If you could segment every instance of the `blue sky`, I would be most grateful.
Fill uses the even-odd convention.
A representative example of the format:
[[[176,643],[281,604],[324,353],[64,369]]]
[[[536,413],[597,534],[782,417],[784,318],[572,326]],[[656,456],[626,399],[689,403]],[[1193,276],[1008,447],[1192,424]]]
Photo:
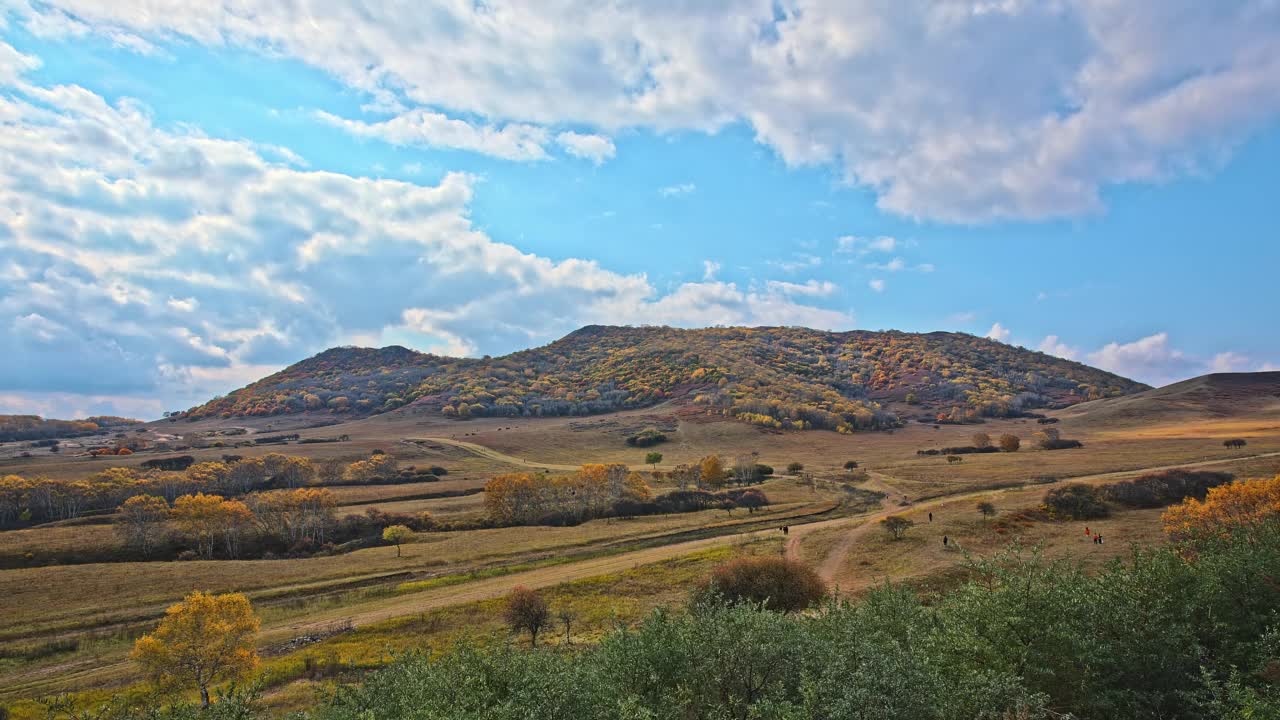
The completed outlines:
[[[732,1],[712,10],[675,3],[429,3],[400,16],[352,0],[210,3],[0,0],[0,317],[13,344],[0,359],[0,411],[64,416],[111,412],[147,417],[205,400],[334,344],[403,344],[444,354],[497,354],[550,341],[585,323],[789,324],[841,329],[961,330],[1077,359],[1157,385],[1215,370],[1256,370],[1280,367],[1276,188],[1280,163],[1280,6],[1266,2],[1027,3],[953,0],[915,4]]]

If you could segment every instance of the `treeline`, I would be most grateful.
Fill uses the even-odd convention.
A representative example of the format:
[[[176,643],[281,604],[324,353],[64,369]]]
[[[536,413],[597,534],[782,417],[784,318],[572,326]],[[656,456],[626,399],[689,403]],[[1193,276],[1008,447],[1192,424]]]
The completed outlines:
[[[115,430],[140,424],[143,421],[112,416],[97,416],[76,420],[45,419],[35,415],[0,415],[0,442],[26,441],[87,436],[101,432]]]
[[[1071,483],[1049,490],[1044,497],[1043,506],[1053,517],[1076,520],[1089,520],[1109,517],[1111,510],[1110,503],[1138,509],[1164,507],[1187,501],[1203,501],[1213,489],[1231,484],[1235,478],[1231,473],[1199,470],[1171,469],[1138,477],[1130,480],[1104,485],[1090,485],[1082,483]]]
[[[485,511],[492,525],[575,525],[593,519],[701,511],[708,509],[733,510],[740,507],[752,512],[769,504],[767,496],[757,489],[737,489],[711,493],[710,488],[720,489],[731,475],[725,471],[718,456],[712,456],[695,466],[681,466],[673,474],[680,484],[679,490],[655,497],[641,473],[631,471],[624,464],[587,464],[573,474],[513,473],[496,476],[485,484]],[[745,482],[757,482],[754,468]],[[702,466],[709,468],[704,477]]]
[[[380,453],[348,464],[338,461],[315,463],[307,458],[272,453],[259,457],[227,456],[226,460],[188,464],[185,456],[157,460],[166,467],[186,467],[178,472],[153,468],[112,467],[93,474],[81,480],[63,480],[44,477],[0,476],[0,529],[78,518],[93,513],[113,511],[134,496],[155,496],[173,504],[180,496],[202,494],[235,497],[256,491],[277,488],[289,489],[315,485],[366,484],[434,481],[438,476],[412,468],[401,469],[393,456]],[[444,468],[431,468],[443,472]]]
[[[970,565],[969,580],[941,597],[923,598],[903,586],[883,586],[850,603],[833,603],[817,614],[782,614],[747,605],[704,605],[688,613],[659,610],[634,630],[616,630],[595,647],[572,653],[462,647],[442,657],[411,656],[367,677],[360,686],[344,688],[312,717],[322,720],[355,720],[359,718],[525,720],[687,719],[920,718],[935,720],[1089,718],[1162,718],[1172,720],[1275,717],[1280,707],[1275,668],[1280,589],[1258,579],[1280,577],[1280,529],[1273,520],[1247,533],[1200,543],[1192,553],[1180,546],[1135,552],[1128,561],[1089,575],[1079,566],[1017,551]]]
[[[337,551],[339,545],[365,540],[361,545],[376,543],[385,527],[403,525],[419,531],[431,530],[435,524],[428,513],[410,516],[371,509],[363,515],[351,515],[338,519],[335,514],[336,502],[329,489],[311,487],[254,492],[238,499],[200,493],[179,496],[171,505],[162,496],[138,495],[127,499],[120,508],[115,527],[125,546],[134,556],[150,559],[173,557],[180,559],[198,559],[300,556]]]

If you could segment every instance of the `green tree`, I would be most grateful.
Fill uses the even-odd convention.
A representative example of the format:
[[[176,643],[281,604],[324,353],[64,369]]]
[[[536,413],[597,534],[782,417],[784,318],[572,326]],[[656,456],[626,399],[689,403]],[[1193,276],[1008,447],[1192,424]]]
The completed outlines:
[[[997,512],[996,508],[993,503],[987,501],[984,501],[977,503],[977,510],[985,519],[995,515]]]
[[[390,543],[396,545],[397,557],[401,557],[401,545],[410,541],[413,537],[413,531],[408,527],[404,525],[391,525],[384,528],[382,535],[384,542]]]
[[[655,472],[658,463],[662,462],[663,458],[663,454],[659,452],[648,452],[645,457],[645,463],[652,465]]]

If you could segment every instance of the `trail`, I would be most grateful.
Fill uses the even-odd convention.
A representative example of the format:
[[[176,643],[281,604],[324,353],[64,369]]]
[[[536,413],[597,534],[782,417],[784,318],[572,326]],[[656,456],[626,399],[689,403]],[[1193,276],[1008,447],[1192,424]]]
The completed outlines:
[[[434,442],[459,448],[485,458],[516,466],[538,468],[560,471],[576,471],[580,469],[581,465],[571,465],[535,462],[509,455],[480,444],[448,438],[438,437],[424,437],[402,440],[403,443],[413,444],[424,442]],[[651,466],[645,465],[633,465],[628,468],[634,470],[648,470]]]
[[[869,514],[798,526],[793,536],[789,538],[786,548],[788,558],[799,559],[799,550],[803,537],[816,530],[848,524],[855,526],[828,553],[817,568],[820,575],[829,583],[834,584],[849,554],[859,539],[876,526],[879,520],[894,514],[918,514],[947,504],[1044,488],[1068,482],[1077,483],[1098,484],[1131,476],[1177,469],[1197,468],[1263,458],[1280,456],[1280,451],[1245,456],[1225,458],[1061,478],[1051,483],[1032,483],[996,489],[984,489],[952,494],[912,503],[904,506],[891,502],[880,510]],[[896,494],[900,502],[906,498],[889,484],[895,479],[882,473],[872,472],[871,477],[881,486],[876,488],[890,493],[889,501]],[[864,487],[873,487],[870,482]]]
[[[457,585],[438,588],[316,612],[303,621],[285,622],[264,628],[259,643],[264,648],[324,629],[337,621],[349,621],[356,627],[460,604],[502,597],[514,586],[541,588],[622,571],[703,550],[770,536],[778,532],[773,528],[680,542],[476,580]],[[957,502],[1045,488],[1068,482],[1098,483],[1130,476],[1173,469],[1203,467],[1280,456],[1280,451],[1260,454],[1062,478],[1052,483],[1031,483],[999,489],[985,489],[949,495],[901,506],[905,496],[893,486],[894,477],[871,471],[871,480],[863,486],[887,493],[885,507],[867,514],[792,525],[785,548],[788,557],[798,558],[801,541],[809,534],[829,528],[850,527],[850,532],[826,555],[818,569],[826,581],[833,583],[859,538],[876,527],[879,520],[894,514],[913,514]],[[53,689],[43,681],[54,675],[60,689],[72,681],[79,686],[124,678],[133,668],[128,659],[102,663],[102,657],[85,659],[23,673],[18,683],[5,685],[0,697],[18,697],[31,688],[39,688],[43,694]],[[476,444],[441,438],[423,439],[453,445],[505,462],[536,467],[575,470],[574,466],[530,463]]]

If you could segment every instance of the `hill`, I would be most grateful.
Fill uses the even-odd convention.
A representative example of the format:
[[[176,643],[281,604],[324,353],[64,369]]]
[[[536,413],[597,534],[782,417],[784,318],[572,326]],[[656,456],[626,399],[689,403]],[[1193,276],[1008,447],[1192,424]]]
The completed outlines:
[[[1062,413],[1063,418],[1071,418],[1098,425],[1147,423],[1152,424],[1270,415],[1280,419],[1280,372],[1257,372],[1253,373],[1216,373],[1193,378],[1166,386],[1120,397],[1102,399],[1077,405]]]
[[[84,436],[104,431],[115,430],[142,423],[143,421],[111,416],[100,416],[74,420],[46,419],[36,415],[0,415],[0,442],[23,441]]]
[[[961,333],[833,332],[781,327],[680,329],[665,327],[587,326],[547,345],[492,359],[447,358],[400,348],[334,348],[186,413],[192,418],[268,415],[307,411],[353,414],[385,412],[407,405],[452,417],[584,415],[645,406],[672,399],[703,407],[710,412],[770,427],[849,431],[899,426],[906,416],[957,421],[980,417],[1014,416],[1035,408],[1056,407],[1144,390],[1144,385],[1071,361]]]

